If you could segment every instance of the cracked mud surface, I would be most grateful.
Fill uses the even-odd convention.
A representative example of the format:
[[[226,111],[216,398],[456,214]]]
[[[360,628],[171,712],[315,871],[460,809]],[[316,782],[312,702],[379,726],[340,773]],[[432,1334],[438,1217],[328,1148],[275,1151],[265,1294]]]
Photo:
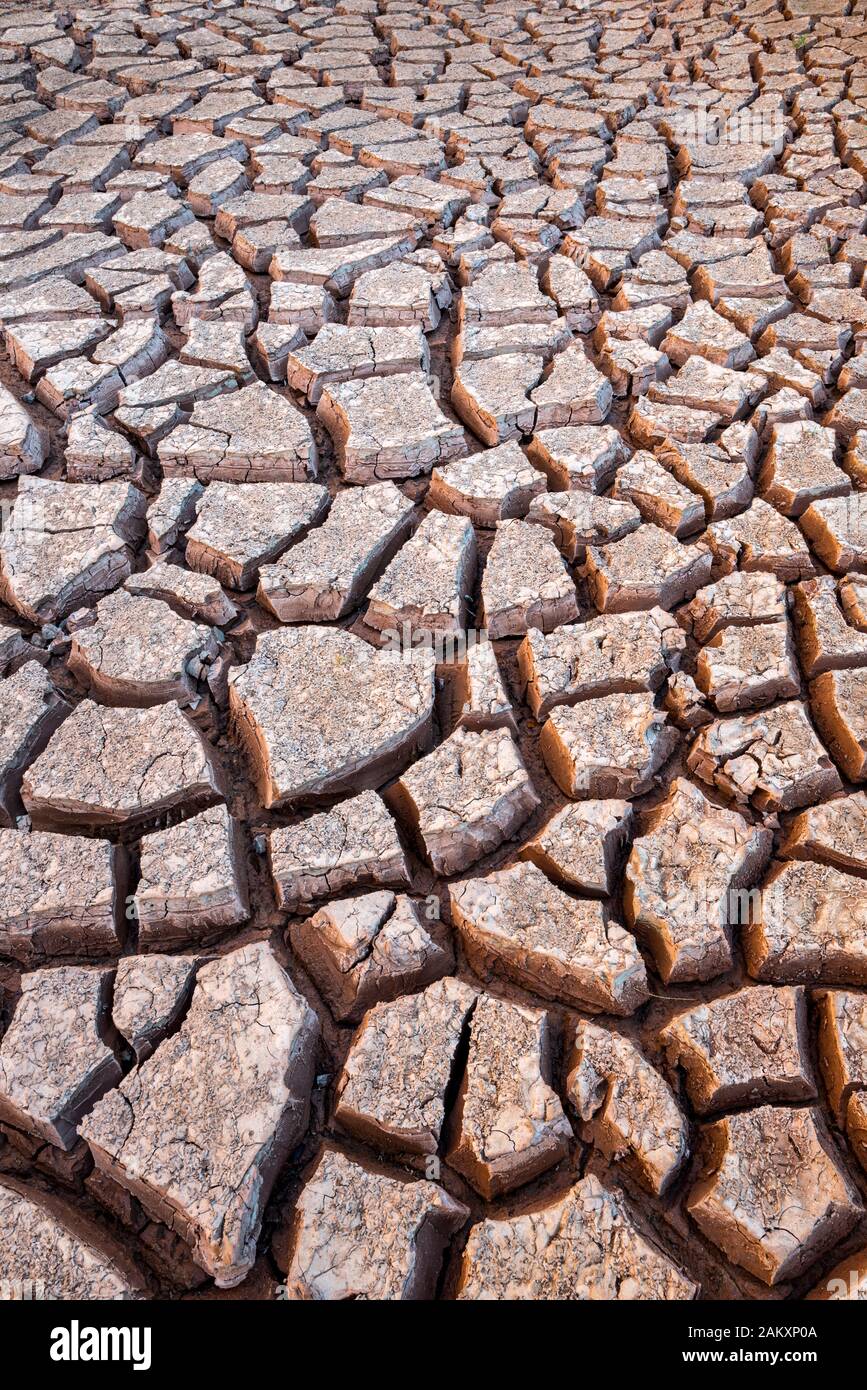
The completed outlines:
[[[504,0],[35,1],[0,13],[0,1257],[3,1276],[60,1298],[793,1300],[829,1297],[829,1277],[867,1298],[867,8],[862,0],[554,0],[533,10]]]

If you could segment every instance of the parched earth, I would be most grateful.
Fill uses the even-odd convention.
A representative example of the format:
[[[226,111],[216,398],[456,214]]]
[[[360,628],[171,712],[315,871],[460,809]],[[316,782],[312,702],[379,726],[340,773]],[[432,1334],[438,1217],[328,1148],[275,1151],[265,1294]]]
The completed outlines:
[[[4,1297],[334,1299],[772,1299],[867,1297],[867,11],[863,0],[580,0],[529,7],[509,0],[221,0],[76,3],[3,6],[0,31],[0,1277]]]

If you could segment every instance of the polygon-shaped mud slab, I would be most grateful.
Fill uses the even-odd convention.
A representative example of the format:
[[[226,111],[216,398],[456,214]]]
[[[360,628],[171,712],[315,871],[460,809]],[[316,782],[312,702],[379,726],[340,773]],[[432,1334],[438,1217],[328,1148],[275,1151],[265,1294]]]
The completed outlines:
[[[395,824],[380,797],[370,789],[341,802],[336,806],[290,826],[274,828],[269,843],[270,863],[278,904],[285,911],[296,911],[302,904],[352,888],[369,884],[404,887],[409,885],[410,872]]]
[[[621,540],[640,526],[642,518],[638,508],[631,503],[580,491],[545,493],[534,498],[527,513],[527,521],[544,526],[553,533],[556,542],[566,560],[584,562],[587,545],[601,546]]]
[[[620,464],[629,457],[631,452],[619,433],[610,425],[577,424],[537,431],[527,447],[530,460],[547,476],[552,491],[568,491],[574,489],[600,493],[609,487]]]
[[[667,1083],[629,1039],[586,1020],[578,1021],[566,1063],[566,1095],[582,1122],[581,1135],[610,1159],[623,1162],[646,1188],[659,1195],[671,1187],[688,1154],[687,1126]]]
[[[580,343],[573,342],[554,357],[542,382],[529,392],[530,398],[536,408],[534,427],[540,430],[601,423],[606,419],[612,404],[613,393],[610,381],[591,362]]]
[[[545,478],[529,462],[516,441],[508,442],[456,462],[433,469],[427,502],[443,511],[468,516],[477,526],[496,527],[499,521],[525,515],[532,499],[545,491]]]
[[[711,578],[712,556],[703,545],[681,543],[656,525],[644,524],[630,535],[626,543],[602,547],[588,546],[584,571],[593,601],[600,612],[621,612],[659,607],[670,609],[692,597]]]
[[[758,436],[752,424],[736,422],[727,427],[715,442],[692,443],[671,439],[656,446],[656,456],[680,483],[701,499],[708,521],[719,521],[734,515],[750,503],[754,492],[753,476],[758,448]]]
[[[867,871],[867,794],[860,792],[849,796],[840,797],[802,811],[791,821],[779,846],[778,853],[783,857],[810,859],[831,864],[841,869],[853,871]]]
[[[787,1103],[814,1099],[816,1094],[810,1067],[805,990],[794,987],[755,986],[700,1004],[676,1016],[658,1035],[672,1066],[682,1069],[689,1101],[699,1115],[769,1102]]]
[[[551,537],[535,531],[528,523],[518,519],[499,522],[482,578],[479,620],[492,640],[521,635],[529,629],[540,629],[545,632],[578,618],[578,606],[574,583]]]
[[[557,705],[552,711],[540,735],[540,748],[549,772],[567,796],[599,798],[618,797],[630,799],[647,791],[677,744],[677,732],[669,725],[665,711],[656,707],[653,695],[643,694],[614,694],[582,701],[574,706]]]
[[[5,885],[0,922],[0,953],[28,962],[56,956],[111,956],[120,953],[122,936],[121,892],[113,877],[123,873],[123,860],[107,842],[78,836],[4,829],[0,831],[0,874]]]
[[[796,524],[762,499],[755,498],[747,510],[729,519],[713,523],[707,530],[706,539],[715,556],[725,570],[765,571],[775,574],[780,581],[785,582],[811,577],[816,571],[815,563],[801,531]]]
[[[124,588],[133,595],[157,598],[173,608],[186,618],[224,629],[237,619],[240,610],[215,579],[166,560],[159,560],[148,569],[134,573],[125,583]]]
[[[353,327],[328,321],[319,331],[311,343],[289,352],[287,362],[288,385],[306,396],[311,405],[316,406],[321,398],[323,390],[341,382],[413,372],[425,374],[428,370],[429,360],[426,340],[419,325],[396,327]]]
[[[542,1011],[521,1007],[483,994],[476,1004],[470,1024],[469,1051],[452,1121],[454,1136],[447,1159],[487,1200],[531,1180],[560,1161],[565,1155],[573,1134],[558,1097],[550,1085],[551,1041],[547,1015]]]
[[[851,624],[841,601],[841,592],[832,575],[820,575],[795,587],[791,594],[799,657],[806,676],[811,679],[829,670],[867,665],[867,634]]]
[[[819,731],[834,759],[851,782],[867,781],[867,668],[856,669],[827,671],[811,682],[809,690],[810,708]]]
[[[296,1204],[292,1236],[292,1255],[286,1278],[287,1296],[293,1300],[422,1300],[434,1297],[445,1245],[467,1217],[467,1209],[437,1184],[427,1181],[402,1181],[362,1167],[335,1150],[326,1149],[310,1175]]]
[[[813,502],[826,497],[848,494],[851,490],[850,479],[835,464],[835,432],[811,420],[796,420],[774,424],[771,433],[771,441],[757,480],[757,485],[764,499],[788,515],[798,517]]]
[[[195,402],[189,423],[177,425],[156,447],[165,477],[193,476],[204,482],[286,481],[303,482],[317,474],[317,453],[315,441],[305,416],[289,401],[260,381],[227,395]]]
[[[121,1068],[102,1035],[102,1022],[108,1013],[112,971],[60,965],[51,969],[31,971],[22,977],[20,997],[0,1045],[0,1119],[59,1148],[69,1151],[76,1143],[78,1123],[102,1093],[121,1079]]]
[[[463,288],[460,304],[460,323],[478,322],[491,325],[502,325],[516,323],[549,322],[557,317],[557,307],[539,288],[537,276],[533,267],[523,261],[515,261],[499,265],[492,265],[475,278],[472,284]]]
[[[718,720],[699,732],[687,758],[689,770],[723,795],[743,804],[751,803],[758,810],[771,812],[791,810],[824,799],[842,789],[840,777],[828,753],[818,739],[800,702],[789,701],[763,712]]]
[[[175,405],[185,411],[192,411],[197,402],[211,400],[235,391],[238,377],[231,369],[223,368],[201,367],[170,359],[155,371],[131,385],[126,386],[119,394],[121,406],[120,419],[130,418],[132,413],[142,411],[154,411],[161,407]],[[170,421],[178,417],[172,411],[167,417]]]
[[[187,533],[185,557],[191,568],[211,575],[228,588],[243,590],[254,587],[261,564],[274,560],[300,535],[323,518],[329,503],[327,489],[317,485],[294,482],[221,483],[211,482],[197,507],[196,520]]]
[[[393,326],[418,323],[425,333],[435,330],[452,297],[447,274],[443,266],[438,272],[426,264],[414,263],[412,254],[404,260],[394,262],[390,265],[366,272],[357,278],[351,292],[347,313],[347,323],[351,325]]]
[[[584,901],[568,896],[553,885],[535,864],[521,863],[479,879],[469,879],[450,888],[452,918],[471,964],[483,978],[502,976],[538,995],[590,1012],[609,1012],[624,1016],[635,1011],[647,998],[646,971],[634,938],[606,913],[598,901]]]
[[[549,257],[546,268],[541,278],[542,287],[549,296],[554,299],[569,328],[578,333],[589,333],[599,320],[601,309],[599,298],[589,278],[571,258],[556,254]]]
[[[85,1300],[89,1302],[137,1300],[144,1296],[144,1280],[125,1250],[101,1230],[77,1217],[56,1197],[21,1186],[11,1175],[6,1175],[0,1187],[0,1220],[4,1234],[4,1277],[15,1290],[36,1292],[39,1298],[55,1301]]]
[[[131,572],[134,545],[144,536],[145,496],[127,483],[71,484],[24,476],[19,482],[16,500],[0,540],[0,597],[33,623],[56,621],[91,599],[120,585]]]
[[[379,785],[430,743],[433,702],[433,665],[430,653],[413,651],[405,661],[399,653],[380,652],[348,632],[306,625],[261,634],[251,661],[229,672],[230,720],[236,735],[248,753],[262,802],[267,807]]]
[[[445,1100],[463,1031],[476,1001],[476,990],[450,976],[428,986],[423,992],[375,1005],[365,1016],[351,1046],[336,1086],[335,1121],[342,1129],[373,1144],[378,1150],[402,1155],[436,1153],[445,1116]]]
[[[712,433],[723,426],[725,417],[718,412],[693,408],[684,404],[656,399],[650,392],[661,390],[666,383],[661,386],[649,387],[647,394],[639,397],[628,418],[629,433],[635,443],[646,449],[654,449],[673,441],[698,445],[707,441]]]
[[[632,805],[625,800],[609,799],[570,804],[554,815],[537,835],[520,850],[520,857],[534,862],[553,880],[584,894],[607,897],[613,890],[619,862],[630,835],[633,819]]]
[[[527,354],[540,357],[546,361],[567,346],[570,340],[569,331],[561,318],[550,324],[512,325],[506,328],[469,325],[462,329],[452,342],[452,362],[456,367],[463,363],[513,354]],[[483,391],[479,403],[490,393]]]
[[[815,553],[823,563],[836,573],[842,574],[852,570],[864,572],[867,568],[867,500],[862,493],[854,493],[847,496],[826,498],[811,504],[801,517],[801,525]]]
[[[423,988],[452,969],[452,952],[428,933],[423,905],[383,889],[353,898],[333,900],[308,919],[291,925],[289,934],[292,947],[314,979],[337,1021],[358,1021],[366,1010],[380,1003]]]
[[[668,983],[709,979],[732,967],[731,928],[742,925],[747,915],[739,890],[756,883],[772,850],[772,831],[748,823],[738,812],[713,805],[694,784],[677,777],[665,801],[646,815],[641,834],[634,840],[626,868],[624,906],[627,922],[646,940],[662,978]]]
[[[178,545],[183,534],[195,518],[197,505],[204,492],[203,485],[194,480],[180,477],[164,481],[157,497],[149,505],[147,516],[147,542],[150,555],[161,556],[169,553]]]
[[[117,478],[130,477],[136,472],[137,456],[134,446],[117,431],[107,428],[95,411],[87,410],[73,416],[67,427],[66,474],[68,482],[98,483]]]
[[[180,290],[171,296],[172,310],[177,327],[185,330],[195,317],[230,323],[242,323],[247,333],[254,329],[258,316],[258,307],[243,267],[224,251],[208,256],[200,265],[197,283],[194,291]]]
[[[167,703],[149,709],[108,708],[86,700],[77,706],[51,739],[46,749],[27,770],[21,789],[26,809],[38,824],[132,827],[182,804],[186,808],[217,800],[220,776],[213,755],[176,704]]]
[[[513,1218],[487,1218],[472,1228],[463,1259],[457,1298],[468,1301],[611,1300],[692,1300],[698,1288],[636,1227],[620,1195],[604,1187],[596,1175],[588,1174],[552,1205]]]
[[[685,643],[683,631],[672,616],[658,607],[648,611],[602,614],[584,623],[562,626],[547,634],[532,629],[518,649],[518,668],[525,687],[525,697],[536,718],[546,716],[557,704],[569,704],[617,693],[623,694],[657,690],[668,674],[678,668]]]
[[[431,753],[408,768],[386,793],[387,803],[412,830],[434,870],[445,877],[460,871],[493,851],[513,835],[540,803],[518,748],[507,728],[495,728],[477,732],[459,727]]]
[[[47,450],[47,441],[43,432],[16,397],[3,386],[0,390],[0,480],[39,472],[43,465]]]
[[[133,1194],[153,1217],[177,1229],[191,1247],[194,1258],[221,1287],[233,1287],[244,1279],[253,1264],[264,1207],[278,1169],[305,1129],[318,1031],[317,1018],[285,974],[265,942],[252,943],[200,968],[189,1010],[178,1032],[163,1041],[152,1055],[91,1111],[81,1129],[100,1171]]]
[[[450,396],[452,407],[469,428],[488,446],[496,446],[508,440],[531,432],[535,424],[537,411],[528,394],[541,378],[544,367],[544,357],[530,352],[515,351],[491,357],[464,358],[456,370]]]
[[[787,596],[785,587],[775,575],[759,572],[734,570],[716,582],[699,590],[695,596],[679,613],[679,619],[690,628],[696,640],[703,644],[712,640],[720,632],[736,624],[779,623],[785,620],[787,609]]]
[[[236,373],[239,382],[252,379],[252,371],[247,353],[242,325],[231,325],[218,320],[195,318],[190,321],[186,338],[180,354],[179,361],[208,368],[226,368]],[[260,325],[254,343],[261,342],[260,336],[265,325]]]
[[[139,1063],[145,1060],[178,1020],[188,1004],[196,971],[196,960],[190,956],[153,955],[149,956],[128,956],[119,960],[115,976],[112,1003],[112,1023],[131,1047]]]
[[[706,300],[695,300],[688,308],[679,323],[669,329],[661,344],[661,349],[675,365],[682,366],[690,356],[697,355],[719,365],[732,368],[743,367],[755,357],[755,351],[747,336],[713,309]]]
[[[616,475],[612,495],[619,500],[633,503],[639,510],[644,520],[664,528],[680,539],[704,528],[705,508],[702,499],[682,483],[650,453],[641,449],[621,466]]]
[[[427,514],[414,534],[400,549],[370,592],[366,618],[367,624],[393,636],[412,628],[428,633],[441,632],[459,635],[466,627],[468,599],[472,590],[477,561],[477,545],[472,525],[468,518],[433,511]]]
[[[827,1094],[837,1120],[843,1127],[854,1100],[860,1113],[858,1119],[863,1115],[863,1093],[867,1079],[865,1067],[865,1042],[867,1038],[867,1015],[864,996],[858,993],[841,990],[818,991],[816,997],[818,1020],[818,1052],[819,1064]],[[857,1127],[863,1132],[863,1121]]]
[[[696,667],[696,682],[717,710],[724,714],[743,709],[753,709],[781,700],[799,696],[800,684],[789,623],[784,622],[728,626],[708,641],[699,654]]]
[[[324,390],[316,412],[334,439],[339,464],[347,481],[363,483],[392,478],[407,478],[428,472],[435,464],[466,455],[467,447],[463,431],[443,414],[423,373],[407,372],[395,377],[375,377],[341,383]]]
[[[188,669],[194,661],[207,662],[216,657],[218,646],[211,629],[174,613],[158,600],[133,596],[121,589],[104,597],[95,609],[77,615],[69,622],[72,638],[68,665],[93,698],[110,705],[143,706],[164,701],[192,698],[195,682]]]
[[[257,597],[261,604],[283,622],[321,622],[338,619],[358,606],[378,572],[385,567],[409,535],[415,513],[413,503],[390,481],[338,492],[324,521],[275,563],[260,567]]]
[[[45,746],[49,738],[69,711],[69,706],[55,690],[39,660],[29,660],[0,683],[0,820],[7,825],[13,824],[19,809],[18,794],[23,770]]]
[[[178,824],[146,836],[141,841],[139,878],[134,897],[140,951],[167,950],[179,945],[200,944],[243,922],[248,914],[247,889],[243,839],[239,828],[224,805],[218,805]]]
[[[511,702],[504,685],[493,644],[485,640],[473,640],[467,644],[465,661],[458,666],[454,688],[455,708],[459,710],[457,726],[478,731],[502,727],[517,733],[517,725]]]
[[[774,864],[757,897],[749,925],[743,929],[743,947],[748,970],[759,981],[775,983],[863,984],[867,976],[867,888],[861,880],[828,865],[805,860],[792,860]]]
[[[295,325],[307,333],[315,333],[327,322],[333,320],[337,313],[336,305],[330,294],[320,286],[278,281],[272,284],[269,308],[269,323],[273,325]]]
[[[730,1259],[770,1286],[801,1273],[849,1231],[864,1211],[854,1186],[838,1165],[819,1113],[806,1109],[768,1106],[722,1118],[705,1132],[706,1156],[705,1170],[688,1195],[687,1208],[699,1227]]]

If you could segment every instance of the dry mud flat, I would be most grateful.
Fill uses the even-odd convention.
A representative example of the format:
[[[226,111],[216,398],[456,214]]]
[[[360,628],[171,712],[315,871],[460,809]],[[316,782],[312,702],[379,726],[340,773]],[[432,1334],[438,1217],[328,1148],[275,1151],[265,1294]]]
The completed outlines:
[[[4,1282],[59,1298],[452,1299],[781,1300],[867,1294],[867,19],[863,0],[755,0],[521,5],[437,0],[169,3],[5,6],[0,23],[0,1256]]]

